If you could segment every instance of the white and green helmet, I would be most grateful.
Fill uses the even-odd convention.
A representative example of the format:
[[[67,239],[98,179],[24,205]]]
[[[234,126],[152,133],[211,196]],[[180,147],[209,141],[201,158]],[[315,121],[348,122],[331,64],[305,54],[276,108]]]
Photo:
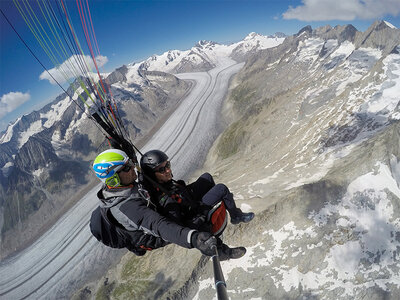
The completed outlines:
[[[119,177],[117,173],[124,165],[129,159],[126,153],[120,150],[116,149],[111,149],[103,152],[98,155],[94,161],[93,165],[93,169],[97,177],[103,182],[111,186],[115,186],[119,185]]]

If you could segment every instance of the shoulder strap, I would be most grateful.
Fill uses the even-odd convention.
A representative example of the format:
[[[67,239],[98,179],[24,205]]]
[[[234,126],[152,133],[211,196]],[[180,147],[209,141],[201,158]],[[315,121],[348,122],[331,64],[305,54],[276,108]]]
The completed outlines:
[[[157,188],[163,192],[164,193],[168,195],[170,194],[170,191],[169,191],[163,186],[159,183],[154,180],[150,177],[145,174],[143,174],[143,176],[153,187]]]
[[[115,226],[119,228],[123,228],[123,226],[117,221],[108,208],[106,208],[102,207],[101,209],[100,207],[101,214],[103,218],[107,223]]]

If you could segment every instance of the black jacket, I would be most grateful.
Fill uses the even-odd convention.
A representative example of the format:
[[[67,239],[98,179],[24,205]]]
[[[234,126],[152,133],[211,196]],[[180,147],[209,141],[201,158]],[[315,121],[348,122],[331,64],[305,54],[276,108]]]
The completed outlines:
[[[155,211],[155,207],[151,202],[147,192],[136,185],[124,188],[116,188],[110,189],[105,186],[97,193],[98,197],[102,202],[100,206],[107,209],[118,223],[128,230],[137,233],[132,243],[141,246],[140,244],[146,247],[154,249],[163,244],[153,237],[159,238],[166,242],[174,243],[186,248],[192,248],[191,241],[191,237],[195,230],[178,225]]]
[[[212,208],[202,203],[200,199],[194,195],[190,185],[186,185],[182,180],[177,181],[171,181],[167,183],[154,186],[150,183],[146,182],[146,188],[149,192],[152,200],[153,200],[161,214],[166,216],[170,219],[177,223],[187,227],[202,231],[210,231],[210,226],[206,221],[207,212]]]

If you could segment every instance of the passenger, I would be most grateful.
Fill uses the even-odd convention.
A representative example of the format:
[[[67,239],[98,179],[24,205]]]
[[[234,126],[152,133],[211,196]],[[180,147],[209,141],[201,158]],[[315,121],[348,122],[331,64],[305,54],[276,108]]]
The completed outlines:
[[[215,184],[212,176],[208,173],[203,174],[194,182],[188,185],[182,180],[175,181],[172,174],[171,165],[166,154],[159,150],[152,150],[145,153],[142,157],[140,163],[142,171],[144,175],[143,184],[150,194],[151,199],[159,208],[160,213],[179,224],[185,226],[203,231],[210,230],[206,218],[207,214],[213,206],[223,201],[231,217],[231,224],[238,224],[241,222],[250,222],[254,217],[254,213],[243,213],[236,205],[232,194],[225,184]],[[218,238],[218,249],[221,260],[242,257],[247,250],[243,247],[231,248],[224,244]]]

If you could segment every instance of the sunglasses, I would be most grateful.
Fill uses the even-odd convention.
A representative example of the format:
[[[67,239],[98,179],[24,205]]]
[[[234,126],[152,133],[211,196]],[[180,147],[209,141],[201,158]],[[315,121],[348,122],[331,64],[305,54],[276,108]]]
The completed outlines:
[[[118,173],[123,172],[129,172],[134,165],[134,162],[133,164],[132,160],[129,159],[118,172]]]
[[[171,169],[171,165],[170,161],[167,161],[166,165],[155,170],[155,172],[161,173],[161,174],[165,173],[168,168],[170,170]]]

